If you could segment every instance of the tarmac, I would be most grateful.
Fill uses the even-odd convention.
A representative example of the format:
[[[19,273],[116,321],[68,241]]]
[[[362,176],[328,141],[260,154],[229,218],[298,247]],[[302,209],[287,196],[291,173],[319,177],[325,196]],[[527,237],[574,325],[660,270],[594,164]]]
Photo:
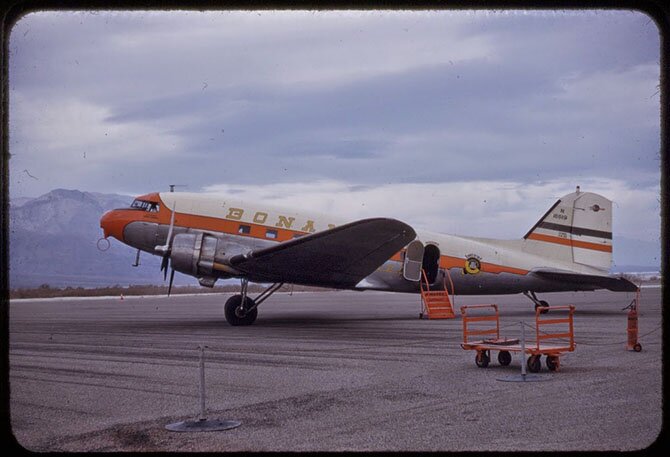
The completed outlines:
[[[541,382],[502,382],[499,378],[521,377],[521,355],[514,353],[510,366],[500,366],[495,357],[487,368],[476,367],[474,351],[462,349],[462,319],[419,319],[419,295],[352,291],[277,293],[259,307],[259,317],[251,327],[229,327],[223,316],[223,304],[230,294],[79,299],[12,300],[10,304],[10,415],[12,432],[20,445],[31,451],[212,451],[633,451],[668,443],[661,431],[663,421],[661,288],[642,288],[639,314],[641,352],[627,351],[627,311],[623,309],[635,295],[607,291],[539,294],[552,305],[574,304],[575,350],[561,356],[559,371],[549,372],[542,360]],[[498,303],[503,336],[518,338],[522,321],[532,336],[534,321],[533,303],[521,295],[455,297],[455,309],[467,304]],[[227,431],[178,433],[166,430],[165,425],[198,418],[200,411],[199,345],[205,345],[206,419],[233,420],[242,424]]]

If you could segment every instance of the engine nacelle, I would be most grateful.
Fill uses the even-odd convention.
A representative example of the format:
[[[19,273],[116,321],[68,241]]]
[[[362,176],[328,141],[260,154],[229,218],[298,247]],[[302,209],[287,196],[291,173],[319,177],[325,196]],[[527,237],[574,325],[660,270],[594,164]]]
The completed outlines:
[[[170,258],[172,268],[179,272],[197,277],[202,276],[213,276],[213,266],[218,242],[218,238],[201,233],[176,234],[173,239]]]

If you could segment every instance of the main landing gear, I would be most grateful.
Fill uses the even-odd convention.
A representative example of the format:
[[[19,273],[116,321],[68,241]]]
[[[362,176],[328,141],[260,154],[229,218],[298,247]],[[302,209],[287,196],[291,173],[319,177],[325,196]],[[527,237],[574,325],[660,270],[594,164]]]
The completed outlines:
[[[235,326],[251,325],[256,320],[258,312],[257,307],[268,298],[284,284],[282,283],[275,283],[269,287],[253,300],[247,296],[248,284],[248,279],[241,279],[241,294],[235,295],[229,298],[224,305],[224,312],[226,320],[230,325]]]
[[[532,301],[534,302],[535,306],[535,310],[536,310],[541,307],[542,308],[547,308],[549,305],[547,301],[541,300],[538,299],[533,291],[525,291],[522,293]],[[549,311],[546,309],[542,309],[540,312],[543,314],[547,313]]]

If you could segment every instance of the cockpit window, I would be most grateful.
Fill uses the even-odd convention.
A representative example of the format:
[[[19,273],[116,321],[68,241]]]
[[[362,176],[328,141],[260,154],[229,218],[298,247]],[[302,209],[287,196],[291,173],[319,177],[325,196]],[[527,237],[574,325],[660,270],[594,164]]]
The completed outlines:
[[[153,202],[146,201],[135,199],[132,203],[130,207],[133,209],[136,209],[144,211],[153,212],[158,212],[158,204]]]

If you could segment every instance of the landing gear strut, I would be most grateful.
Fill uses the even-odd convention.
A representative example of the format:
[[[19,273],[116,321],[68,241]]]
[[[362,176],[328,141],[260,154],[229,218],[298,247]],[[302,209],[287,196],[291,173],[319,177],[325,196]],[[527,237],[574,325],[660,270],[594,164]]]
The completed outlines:
[[[533,291],[525,291],[522,293],[532,301],[534,302],[535,306],[535,310],[536,310],[541,307],[546,309],[549,305],[547,301],[541,300],[538,299]],[[548,312],[548,310],[543,308],[540,312],[543,314]]]
[[[282,283],[275,283],[269,287],[254,299],[247,297],[248,283],[248,279],[241,279],[241,294],[235,295],[229,298],[224,305],[224,312],[226,320],[230,325],[235,326],[251,325],[256,320],[258,312],[257,307],[268,298],[284,284]]]

